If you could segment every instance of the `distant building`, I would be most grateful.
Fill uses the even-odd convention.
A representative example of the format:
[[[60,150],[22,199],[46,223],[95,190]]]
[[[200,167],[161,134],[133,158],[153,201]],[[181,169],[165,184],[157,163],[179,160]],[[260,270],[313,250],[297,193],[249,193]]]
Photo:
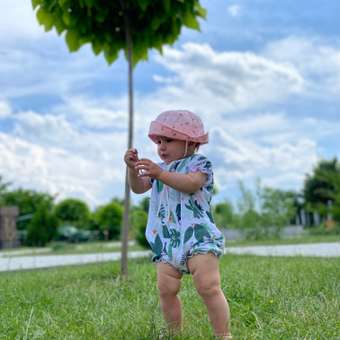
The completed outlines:
[[[0,210],[0,249],[5,248],[11,248],[19,246],[18,236],[17,238],[16,220],[19,214],[19,209],[16,207],[1,207]]]

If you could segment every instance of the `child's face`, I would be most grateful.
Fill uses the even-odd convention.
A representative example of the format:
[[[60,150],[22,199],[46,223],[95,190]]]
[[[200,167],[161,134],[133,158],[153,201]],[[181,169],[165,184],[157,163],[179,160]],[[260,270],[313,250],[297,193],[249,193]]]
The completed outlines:
[[[179,159],[184,158],[185,150],[186,146],[186,142],[181,140],[172,139],[165,137],[159,136],[156,141],[157,143],[157,150],[160,157],[165,163],[169,163],[175,160]],[[187,154],[186,156],[189,155],[189,148]]]

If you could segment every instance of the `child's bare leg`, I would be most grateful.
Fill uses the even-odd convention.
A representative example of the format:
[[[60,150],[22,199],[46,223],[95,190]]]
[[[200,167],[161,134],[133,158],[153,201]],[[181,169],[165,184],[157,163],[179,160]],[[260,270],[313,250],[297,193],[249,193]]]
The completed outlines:
[[[221,288],[218,258],[209,252],[208,254],[198,254],[189,259],[188,263],[188,267],[192,275],[195,286],[207,307],[209,317],[216,336],[224,337],[225,336],[230,335],[229,322],[229,315],[230,315],[228,303]]]
[[[164,263],[157,263],[157,281],[160,297],[160,302],[165,321],[166,321],[171,331],[177,332],[181,330],[182,317],[181,312],[181,304],[180,300],[177,295],[180,289],[181,280],[182,274],[168,264]]]

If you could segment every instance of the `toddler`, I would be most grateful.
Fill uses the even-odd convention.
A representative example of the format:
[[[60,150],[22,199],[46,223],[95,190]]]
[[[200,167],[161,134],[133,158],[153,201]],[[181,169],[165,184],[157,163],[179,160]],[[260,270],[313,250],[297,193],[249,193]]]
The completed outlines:
[[[218,258],[223,254],[224,246],[224,240],[223,236],[214,223],[210,205],[213,188],[213,175],[211,163],[205,156],[196,153],[200,144],[208,143],[208,136],[199,117],[190,111],[178,110],[162,112],[150,125],[149,134],[150,139],[157,144],[157,150],[162,162],[157,164],[148,159],[139,159],[137,149],[129,149],[126,153],[124,159],[128,167],[128,176],[130,187],[134,193],[143,193],[152,188],[146,233],[146,237],[154,254],[153,259],[157,265],[157,283],[159,291],[161,308],[165,319],[171,331],[180,331],[182,322],[181,303],[178,294],[183,274],[190,273],[197,291],[205,303],[215,335],[222,339],[231,339],[229,328],[229,307],[220,285],[220,278]]]

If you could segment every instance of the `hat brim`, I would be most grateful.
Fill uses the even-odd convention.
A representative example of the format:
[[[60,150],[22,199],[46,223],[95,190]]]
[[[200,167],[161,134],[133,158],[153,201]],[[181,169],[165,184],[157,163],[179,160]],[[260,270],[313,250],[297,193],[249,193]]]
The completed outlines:
[[[160,136],[179,140],[195,142],[199,144],[204,144],[208,143],[208,133],[205,134],[200,136],[189,136],[186,134],[179,131],[175,130],[168,126],[164,124],[162,124],[156,121],[152,121],[150,125],[149,133],[148,135],[151,140],[156,143],[157,143],[157,138]]]

